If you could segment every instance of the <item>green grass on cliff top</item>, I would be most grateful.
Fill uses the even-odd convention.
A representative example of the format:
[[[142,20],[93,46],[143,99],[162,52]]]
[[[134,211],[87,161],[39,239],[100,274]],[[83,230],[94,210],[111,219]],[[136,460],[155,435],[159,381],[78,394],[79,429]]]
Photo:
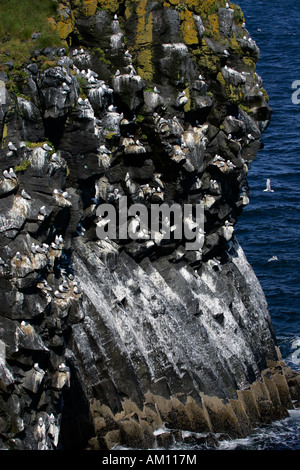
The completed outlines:
[[[2,64],[11,60],[16,61],[16,66],[21,66],[30,56],[33,49],[43,48],[49,46],[61,45],[58,37],[48,23],[47,18],[55,15],[57,8],[57,2],[53,0],[0,0],[0,63]],[[34,40],[32,38],[32,33],[41,33],[41,36]]]

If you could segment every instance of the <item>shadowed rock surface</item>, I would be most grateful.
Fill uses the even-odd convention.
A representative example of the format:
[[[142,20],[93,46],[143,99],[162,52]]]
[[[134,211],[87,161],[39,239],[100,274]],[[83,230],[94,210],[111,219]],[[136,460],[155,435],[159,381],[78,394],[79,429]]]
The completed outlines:
[[[285,365],[278,350],[264,293],[233,232],[236,221],[249,200],[247,173],[262,144],[260,139],[272,116],[261,78],[254,72],[260,51],[246,30],[239,7],[223,2],[153,2],[149,1],[111,2],[61,2],[60,17],[53,22],[66,46],[33,51],[32,60],[23,67],[25,77],[17,93],[8,88],[0,108],[1,141],[0,220],[0,443],[4,449],[110,449],[117,445],[141,448],[170,446],[174,437],[185,440],[182,431],[190,431],[199,445],[217,446],[215,435],[245,436],[257,425],[284,417],[299,401],[299,376]],[[204,232],[198,250],[187,250],[185,232],[180,240],[164,236],[163,225],[155,234],[141,231],[135,240],[117,237],[100,240],[97,234],[97,208],[107,202],[118,210],[121,196],[127,196],[128,206],[138,203],[149,209],[154,204],[204,205]]]

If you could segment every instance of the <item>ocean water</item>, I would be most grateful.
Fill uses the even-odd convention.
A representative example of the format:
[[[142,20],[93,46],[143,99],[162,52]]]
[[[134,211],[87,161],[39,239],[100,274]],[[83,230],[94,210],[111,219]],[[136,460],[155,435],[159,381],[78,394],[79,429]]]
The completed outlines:
[[[270,99],[269,103],[274,110],[270,125],[263,135],[264,149],[260,151],[249,172],[248,179],[251,191],[250,204],[245,210],[236,227],[236,234],[245,252],[259,279],[268,301],[269,308],[278,342],[284,356],[288,361],[295,348],[295,341],[300,339],[300,157],[300,104],[293,104],[292,96],[295,91],[292,87],[293,82],[300,79],[300,2],[296,0],[240,0],[239,3],[245,15],[247,29],[260,48],[261,56],[257,66],[257,71],[262,78]],[[274,192],[264,192],[267,177],[271,179],[271,185]],[[293,364],[294,368],[299,367],[297,357]]]
[[[300,104],[293,104],[292,96],[295,91],[292,87],[293,82],[300,79],[300,0],[237,0],[243,11],[246,21],[246,27],[261,50],[261,57],[257,66],[257,72],[262,78],[270,99],[269,103],[273,109],[272,120],[262,139],[264,146],[253,163],[248,178],[251,191],[250,203],[239,220],[235,232],[261,284],[267,299],[277,340],[285,361],[295,370],[300,370]],[[290,417],[273,425],[258,429],[247,439],[223,442],[221,449],[286,450],[300,450],[300,409],[290,412]],[[274,192],[264,192],[267,178],[271,178],[271,186]]]

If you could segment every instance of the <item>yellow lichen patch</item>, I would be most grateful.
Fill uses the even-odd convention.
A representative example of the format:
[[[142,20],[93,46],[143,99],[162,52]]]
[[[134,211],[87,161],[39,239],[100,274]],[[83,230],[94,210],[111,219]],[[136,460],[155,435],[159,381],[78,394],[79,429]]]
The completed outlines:
[[[216,14],[210,14],[208,18],[209,23],[214,36],[215,37],[219,36],[219,22],[218,15]]]
[[[242,59],[244,64],[251,70],[255,70],[256,69],[256,65],[255,60],[254,62],[251,58],[247,57],[243,57]]]
[[[214,12],[217,12],[218,8],[226,6],[225,5],[225,0],[199,0],[201,1],[193,0],[188,0],[188,4],[194,7],[200,15],[208,15]]]
[[[206,42],[203,38],[202,43],[202,47],[197,50],[193,52],[193,56],[196,62],[200,68],[206,68],[210,75],[214,75],[217,74],[217,73],[220,68],[220,58],[210,49],[206,43]]]
[[[189,0],[185,3],[187,3],[188,8],[196,12],[200,10],[201,7],[203,2],[200,0]]]
[[[219,19],[217,14],[215,13],[208,15],[205,22],[205,34],[207,37],[211,37],[218,41],[220,40],[219,23]]]
[[[231,37],[229,40],[229,46],[231,50],[240,55],[242,54],[242,51],[240,43],[237,41],[236,37]]]
[[[127,4],[124,15],[126,20],[127,20],[131,17],[132,13],[132,12],[129,6]]]
[[[222,85],[223,91],[223,92],[226,96],[226,98],[233,102],[238,104],[239,103],[243,100],[243,94],[242,90],[240,86],[235,86],[231,83],[227,83],[223,76],[221,72],[219,72],[217,76],[217,81]]]
[[[57,22],[55,26],[55,28],[58,34],[60,39],[64,40],[65,39],[72,33],[73,29],[73,27],[71,19],[68,19],[68,20],[64,22],[62,21]]]
[[[96,13],[98,2],[97,0],[85,0],[83,3],[82,8],[82,12],[84,16],[92,16]]]
[[[72,10],[68,6],[61,3],[59,5],[57,21],[50,17],[48,21],[50,25],[57,33],[60,39],[64,40],[72,33],[73,29],[73,23],[74,19]]]
[[[120,2],[116,0],[98,0],[98,3],[100,7],[106,10],[111,13],[115,13],[118,12]]]
[[[4,123],[3,130],[3,134],[2,136],[3,140],[7,137],[8,131],[7,125],[5,124]]]
[[[189,88],[187,85],[187,88],[183,91],[185,92],[185,96],[188,98],[188,102],[185,104],[184,109],[185,112],[189,112],[191,109],[191,102]]]
[[[139,50],[137,57],[138,65],[138,74],[143,78],[150,81],[153,77],[152,49],[153,35],[153,16],[151,12],[148,15],[147,8],[148,0],[142,0],[137,4],[136,12],[138,19],[136,35],[136,44]]]
[[[188,10],[187,10],[180,12],[180,18],[182,22],[181,25],[181,30],[184,42],[189,45],[198,44],[198,35],[193,16],[192,12]]]
[[[136,41],[138,45],[152,44],[153,35],[152,32],[153,27],[152,22],[152,13],[147,14],[146,8],[147,6],[148,0],[141,0],[138,5],[136,11],[138,18],[137,30]]]

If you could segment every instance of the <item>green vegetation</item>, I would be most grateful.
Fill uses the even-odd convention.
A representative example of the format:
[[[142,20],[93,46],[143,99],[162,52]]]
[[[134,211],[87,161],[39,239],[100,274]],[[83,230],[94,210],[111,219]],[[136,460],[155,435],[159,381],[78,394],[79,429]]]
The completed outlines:
[[[30,57],[33,50],[50,46],[60,46],[61,42],[58,36],[48,22],[48,18],[56,15],[57,6],[57,2],[53,0],[0,0],[0,64],[4,64],[13,60],[14,68],[20,68]],[[32,37],[33,33],[37,33],[35,39]]]
[[[237,25],[242,25],[245,21],[244,15],[239,5],[234,5],[234,20]]]
[[[42,147],[46,142],[49,146],[53,147],[53,145],[50,141],[36,142],[27,141],[25,142],[26,146],[26,147],[31,148],[35,148]]]
[[[0,18],[0,34],[1,38],[6,40],[11,38],[23,41],[30,40],[33,32],[40,32],[42,35],[42,42],[47,35],[47,39],[53,38],[53,30],[47,25],[47,18],[56,14],[57,2],[52,0],[8,0],[0,0],[1,15]]]
[[[187,10],[187,6],[186,5],[181,3],[182,4],[180,4],[175,7],[175,10],[180,11],[185,11]]]
[[[15,173],[22,172],[26,171],[31,165],[31,164],[30,160],[25,160],[19,165],[14,167],[14,169]]]
[[[107,65],[111,65],[111,61],[108,59],[106,57],[105,51],[98,47],[97,47],[93,49],[94,54],[97,54],[100,61],[106,64]]]

